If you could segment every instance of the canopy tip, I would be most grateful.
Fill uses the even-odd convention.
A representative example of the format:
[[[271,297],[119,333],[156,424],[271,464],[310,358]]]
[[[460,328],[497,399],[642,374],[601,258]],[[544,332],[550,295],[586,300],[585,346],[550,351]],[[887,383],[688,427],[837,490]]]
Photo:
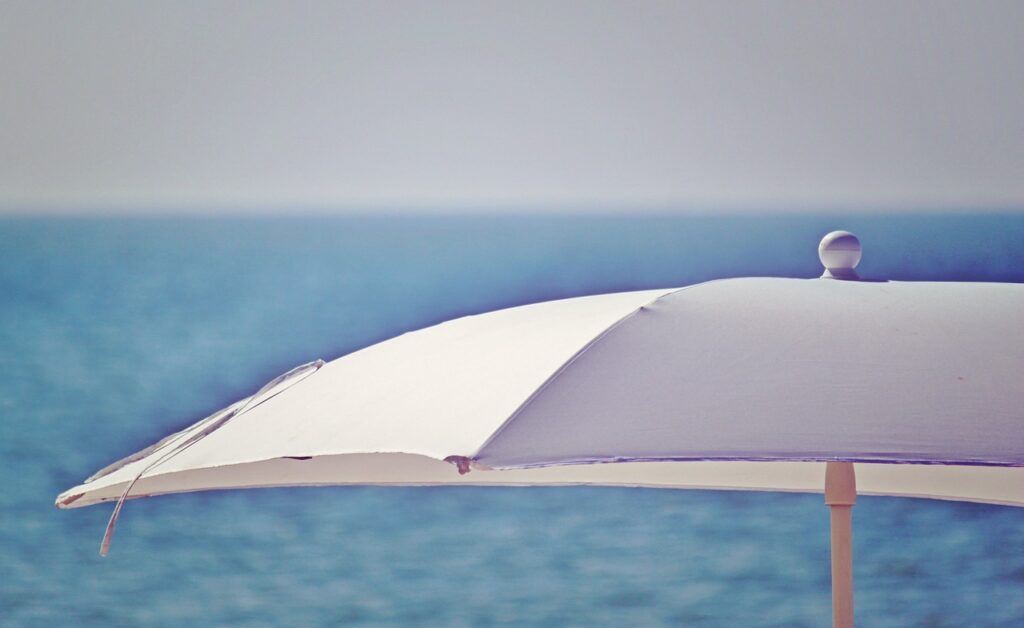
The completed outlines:
[[[62,494],[57,497],[55,501],[55,506],[60,509],[64,509],[70,507],[70,505],[85,495],[82,493],[69,495],[65,494]]]

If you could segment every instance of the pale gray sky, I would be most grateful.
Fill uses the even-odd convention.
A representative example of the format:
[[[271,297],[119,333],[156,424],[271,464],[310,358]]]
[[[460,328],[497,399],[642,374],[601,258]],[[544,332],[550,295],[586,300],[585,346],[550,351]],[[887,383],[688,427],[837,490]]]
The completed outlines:
[[[577,207],[666,204],[686,207],[871,208],[1024,207],[1024,2],[473,2],[5,2],[0,5],[0,206],[7,211],[90,208],[258,208],[277,207],[568,205]]]

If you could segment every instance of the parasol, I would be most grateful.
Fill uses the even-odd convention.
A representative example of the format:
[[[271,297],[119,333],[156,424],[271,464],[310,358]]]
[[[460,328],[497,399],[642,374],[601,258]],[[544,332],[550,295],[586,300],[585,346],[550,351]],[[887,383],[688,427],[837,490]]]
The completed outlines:
[[[858,492],[1024,505],[1024,286],[1018,284],[866,281],[856,277],[861,245],[853,234],[833,231],[818,248],[826,272],[820,279],[744,278],[714,281],[687,287],[590,296],[528,305],[459,319],[403,335],[329,362],[315,361],[287,372],[252,395],[106,468],[56,498],[62,508],[117,501],[104,542],[104,553],[124,499],[187,491],[268,486],[356,484],[579,484],[806,491],[824,491],[832,516],[834,623],[853,625],[849,514]]]

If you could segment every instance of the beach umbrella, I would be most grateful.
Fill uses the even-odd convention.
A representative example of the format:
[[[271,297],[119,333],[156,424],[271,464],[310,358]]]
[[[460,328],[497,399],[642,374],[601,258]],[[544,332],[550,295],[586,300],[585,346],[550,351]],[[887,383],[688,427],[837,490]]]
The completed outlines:
[[[589,296],[527,305],[454,320],[400,336],[326,363],[318,360],[291,370],[248,397],[106,468],[56,498],[62,509],[117,501],[101,551],[105,553],[124,499],[197,490],[299,485],[578,484],[824,492],[831,511],[834,623],[844,627],[853,624],[850,515],[857,493],[926,497],[1024,506],[1024,284],[861,281],[854,270],[862,254],[855,235],[833,231],[818,246],[825,273],[817,279],[743,278],[713,281],[686,287]]]

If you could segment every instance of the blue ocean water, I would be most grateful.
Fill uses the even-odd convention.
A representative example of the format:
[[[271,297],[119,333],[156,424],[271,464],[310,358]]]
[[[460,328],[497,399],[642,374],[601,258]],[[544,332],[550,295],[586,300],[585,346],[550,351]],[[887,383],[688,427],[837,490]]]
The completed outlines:
[[[109,505],[58,512],[53,498],[100,467],[251,392],[276,374],[316,357],[331,359],[385,338],[456,316],[540,300],[612,291],[683,285],[713,278],[744,275],[817,276],[817,239],[834,227],[854,230],[864,242],[863,276],[897,279],[1024,281],[1024,215],[579,216],[536,214],[481,216],[396,214],[334,217],[160,218],[0,218],[0,623],[7,625],[598,625],[823,626],[829,624],[828,518],[820,496],[598,488],[333,488],[239,491],[170,496],[128,502],[109,558],[96,556]],[[864,626],[1024,626],[1024,509],[863,496],[854,511],[857,620]]]

